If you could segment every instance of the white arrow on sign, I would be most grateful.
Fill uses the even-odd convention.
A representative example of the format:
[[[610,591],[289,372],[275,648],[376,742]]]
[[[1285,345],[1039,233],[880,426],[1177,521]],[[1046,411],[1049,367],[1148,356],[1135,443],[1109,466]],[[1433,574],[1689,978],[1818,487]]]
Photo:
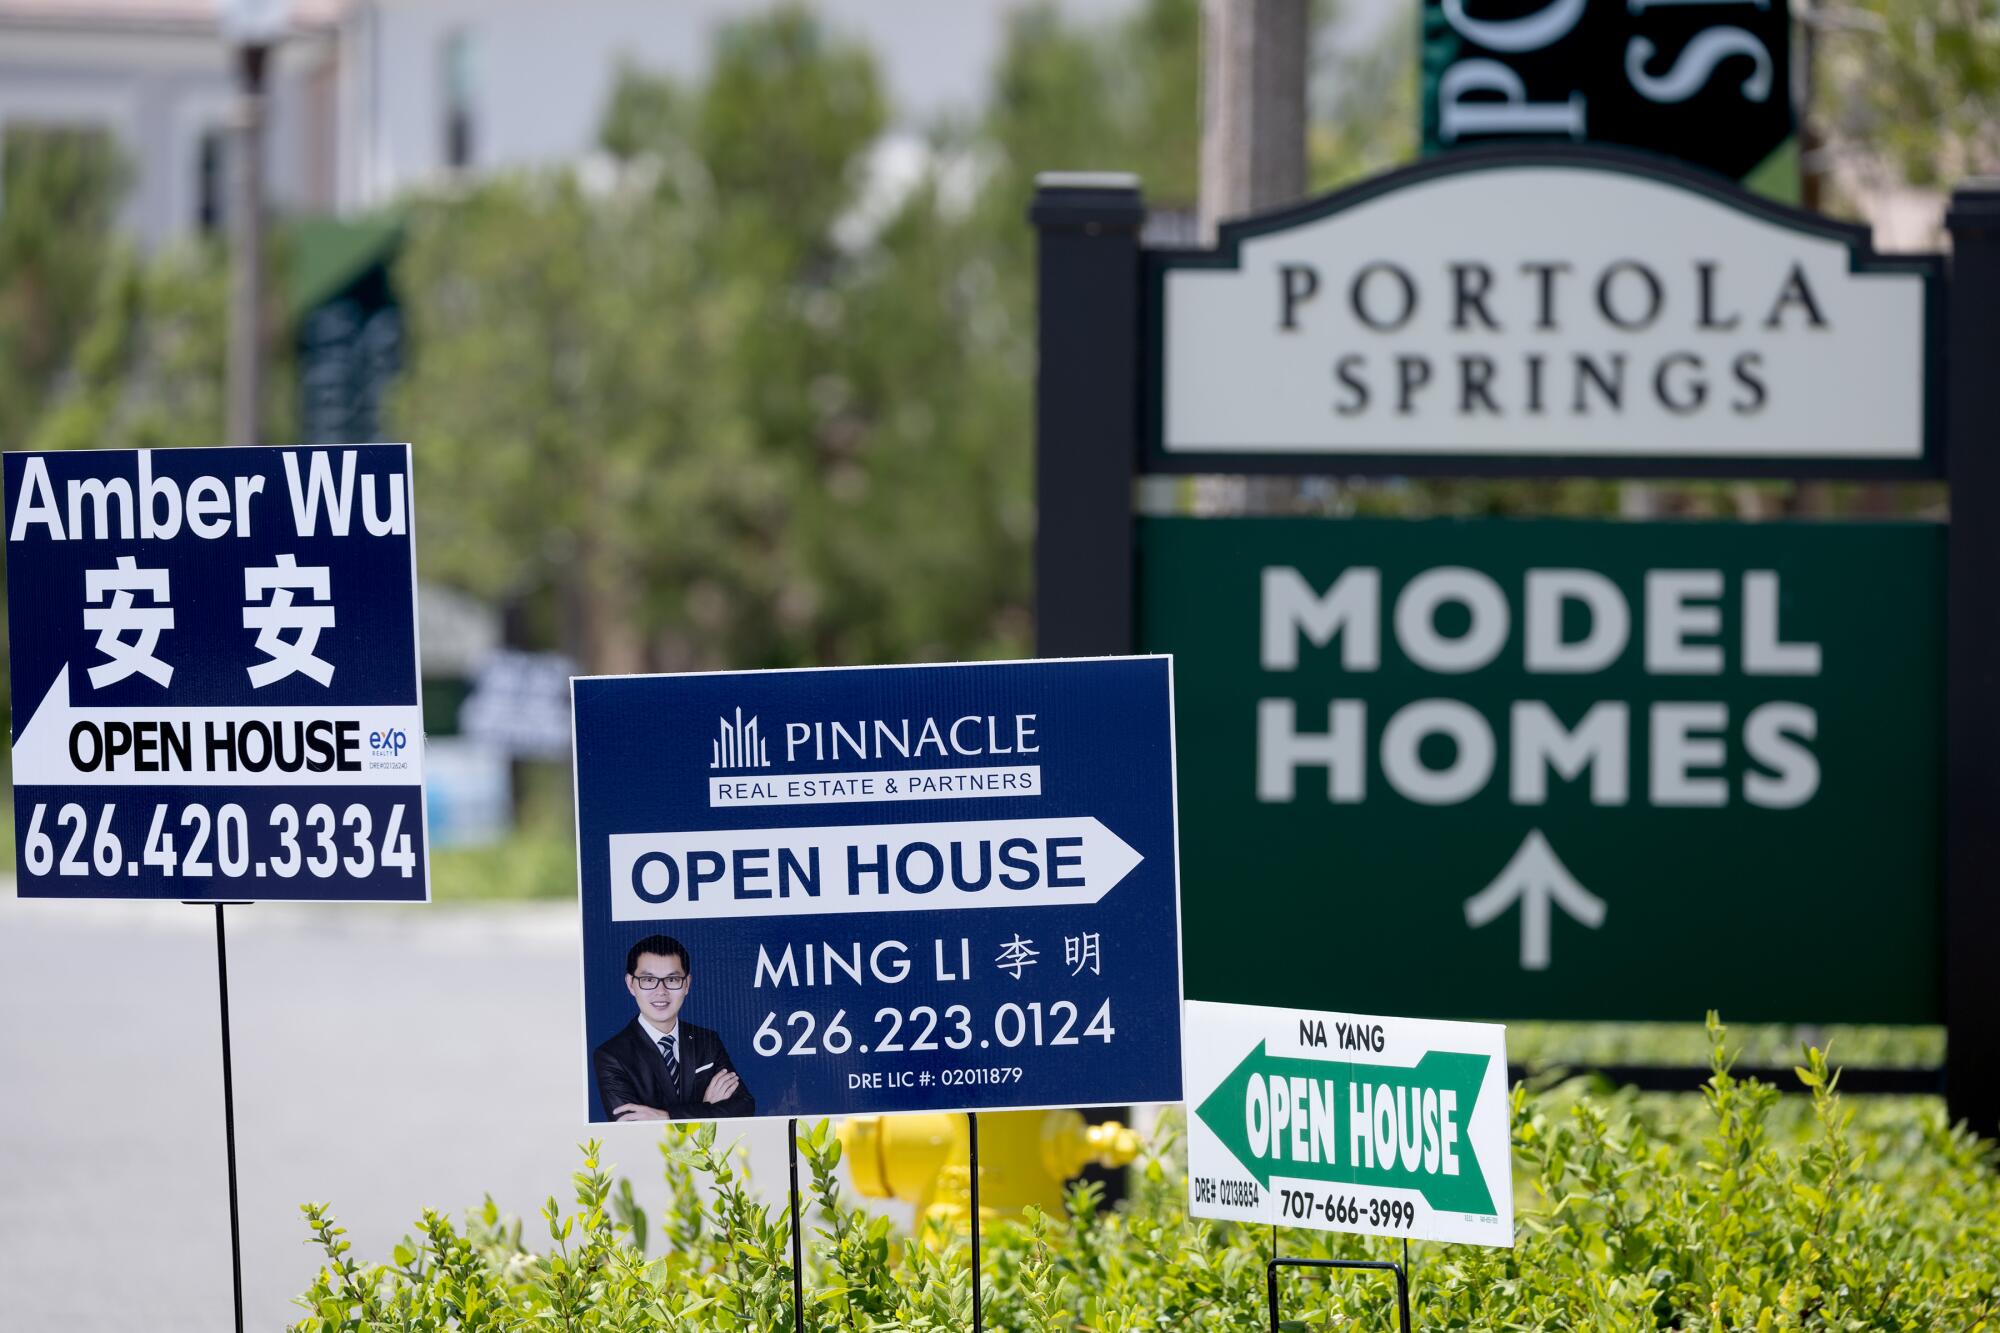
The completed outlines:
[[[77,707],[72,702],[68,665],[63,666],[12,747],[14,785],[174,787],[209,785],[414,785],[422,780],[423,712],[419,705],[242,707],[214,706]],[[372,745],[370,735],[397,736],[395,744]],[[301,729],[314,729],[318,738],[309,750]]]
[[[1091,904],[1100,901],[1140,864],[1144,856],[1093,816],[1003,820],[622,834],[609,835],[610,896],[613,920],[682,919]]]
[[[1561,861],[1539,830],[1531,830],[1504,868],[1488,886],[1463,903],[1468,926],[1477,929],[1495,920],[1518,900],[1521,905],[1521,965],[1524,970],[1546,970],[1550,965],[1551,901],[1587,928],[1598,929],[1606,917],[1607,905],[1581,885]]]

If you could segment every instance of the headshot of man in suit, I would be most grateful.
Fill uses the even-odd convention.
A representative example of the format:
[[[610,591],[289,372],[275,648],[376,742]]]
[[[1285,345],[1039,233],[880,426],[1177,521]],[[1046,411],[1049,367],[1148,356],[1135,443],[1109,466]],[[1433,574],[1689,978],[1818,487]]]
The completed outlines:
[[[635,943],[627,953],[625,984],[637,1005],[637,1016],[593,1053],[592,1062],[604,1113],[617,1120],[704,1120],[755,1115],[755,1099],[742,1082],[718,1033],[680,1018],[692,990],[691,964],[686,948],[672,937],[651,934]]]

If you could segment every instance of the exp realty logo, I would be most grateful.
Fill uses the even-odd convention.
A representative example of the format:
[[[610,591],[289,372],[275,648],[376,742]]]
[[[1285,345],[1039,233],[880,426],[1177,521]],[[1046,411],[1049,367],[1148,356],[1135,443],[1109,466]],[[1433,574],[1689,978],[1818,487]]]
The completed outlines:
[[[390,727],[383,729],[371,731],[368,738],[371,756],[380,759],[391,759],[400,758],[410,742],[407,733],[401,728]]]

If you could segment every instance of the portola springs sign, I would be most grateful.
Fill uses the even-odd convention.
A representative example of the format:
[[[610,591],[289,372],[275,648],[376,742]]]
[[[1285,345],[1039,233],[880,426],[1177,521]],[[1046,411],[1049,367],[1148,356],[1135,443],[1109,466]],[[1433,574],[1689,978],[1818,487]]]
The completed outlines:
[[[1507,149],[1463,153],[1377,178],[1364,186],[1226,229],[1216,251],[1154,253],[1150,258],[1162,392],[1151,444],[1163,470],[1238,469],[1290,459],[1320,469],[1328,458],[1520,459],[1699,462],[1705,469],[1750,461],[1829,462],[1886,470],[1923,471],[1936,428],[1925,372],[1937,309],[1935,256],[1880,257],[1869,248],[1864,231],[1761,201],[1700,173],[1628,153]]]

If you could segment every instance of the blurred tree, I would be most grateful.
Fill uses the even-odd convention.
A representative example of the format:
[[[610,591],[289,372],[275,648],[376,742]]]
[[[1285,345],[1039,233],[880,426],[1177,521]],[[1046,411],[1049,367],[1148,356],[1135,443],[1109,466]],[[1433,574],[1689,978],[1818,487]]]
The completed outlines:
[[[796,537],[824,501],[829,402],[822,378],[839,361],[841,290],[854,263],[831,240],[835,222],[852,205],[885,114],[876,73],[865,50],[830,40],[803,10],[788,9],[723,30],[708,83],[693,91],[627,69],[605,116],[602,158],[583,170],[504,180],[417,207],[398,277],[411,322],[413,369],[395,401],[395,417],[418,443],[428,571],[539,615],[545,633],[598,671],[789,663],[815,658],[818,601]]]
[[[32,430],[26,447],[41,450],[103,447],[142,448],[214,445],[223,437],[223,396],[226,354],[226,265],[219,248],[204,242],[145,261],[121,246],[108,254],[89,303],[89,319],[75,343],[66,379]]]
[[[535,638],[563,645],[596,671],[1017,655],[1031,650],[1033,236],[1024,216],[1037,170],[1134,169],[1156,203],[1192,204],[1197,156],[1198,0],[1150,0],[1103,28],[1069,25],[1046,5],[1015,14],[981,120],[884,136],[889,116],[872,58],[793,6],[721,30],[708,77],[697,86],[624,69],[601,124],[601,156],[581,170],[499,180],[417,204],[397,277],[410,320],[412,368],[393,406],[400,431],[418,442],[425,571],[506,603]],[[1341,149],[1356,161],[1376,139],[1373,129]]]
[[[1028,575],[1032,522],[1028,388],[1033,367],[1024,320],[1001,290],[987,239],[946,164],[929,170],[877,237],[875,261],[843,293],[845,333],[833,370],[814,387],[823,419],[822,503],[801,514],[800,549],[823,623],[816,650],[824,660],[917,660],[1026,654],[1031,648]]]
[[[223,438],[227,261],[219,238],[194,238],[144,257],[114,231],[116,212],[130,175],[108,135],[99,129],[9,126],[0,158],[5,193],[0,193],[0,438],[9,448],[162,447],[214,445]],[[285,340],[272,339],[264,435],[275,441],[294,437],[291,350]],[[283,244],[274,240],[269,260],[275,268],[284,264]]]
[[[818,466],[808,481],[812,501],[792,508],[785,605],[804,612],[812,630],[794,649],[806,661],[912,660],[1023,654],[1031,650],[1033,236],[1024,219],[1035,171],[1064,168],[1135,169],[1173,200],[1190,202],[1194,192],[1198,10],[1194,0],[1151,0],[1130,17],[1101,30],[1066,26],[1049,7],[1030,8],[1012,18],[986,115],[976,127],[938,125],[916,151],[920,166],[889,208],[876,195],[835,222],[848,236],[848,259],[821,293],[820,313],[836,333],[815,350],[829,355],[805,367]]]
[[[981,132],[994,167],[984,194],[1006,217],[1012,235],[1028,236],[1021,221],[1036,172],[1056,170],[1130,171],[1138,174],[1155,207],[1192,207],[1198,187],[1200,30],[1199,0],[1147,0],[1135,13],[1110,27],[1094,29],[1067,24],[1050,4],[1027,7],[1012,15]]]
[[[807,11],[787,6],[765,18],[725,27],[719,32],[708,81],[692,110],[693,147],[710,169],[718,201],[729,213],[729,240],[754,229],[766,233],[755,240],[775,247],[766,259],[787,265],[793,278],[809,277],[801,267],[826,258],[833,224],[853,203],[864,181],[868,149],[886,124],[887,107],[872,53],[860,45],[833,39]]]
[[[90,316],[93,293],[114,243],[112,225],[128,173],[109,136],[101,131],[13,123],[0,138],[0,442],[10,449],[23,447],[29,431],[70,362],[71,353]]]
[[[410,322],[411,370],[392,401],[392,418],[415,443],[425,573],[517,608],[540,600],[551,638],[596,670],[631,671],[648,666],[647,631],[676,612],[695,569],[711,566],[755,586],[756,544],[731,540],[765,478],[748,455],[743,425],[726,411],[733,312],[710,291],[699,248],[706,208],[657,208],[652,193],[623,178],[592,195],[567,173],[495,182],[414,208],[396,277]]]
[[[1314,194],[1335,189],[1370,175],[1414,160],[1418,150],[1418,67],[1415,23],[1407,20],[1389,24],[1372,45],[1355,51],[1321,50],[1310,83],[1319,93],[1308,130],[1308,182]],[[1333,20],[1332,6],[1322,5],[1316,19],[1323,25]]]
[[[1813,113],[1830,147],[1876,183],[1899,181],[1927,187],[1946,186],[1965,177],[2000,172],[2000,0],[1824,0],[1807,11],[1819,34]]]

